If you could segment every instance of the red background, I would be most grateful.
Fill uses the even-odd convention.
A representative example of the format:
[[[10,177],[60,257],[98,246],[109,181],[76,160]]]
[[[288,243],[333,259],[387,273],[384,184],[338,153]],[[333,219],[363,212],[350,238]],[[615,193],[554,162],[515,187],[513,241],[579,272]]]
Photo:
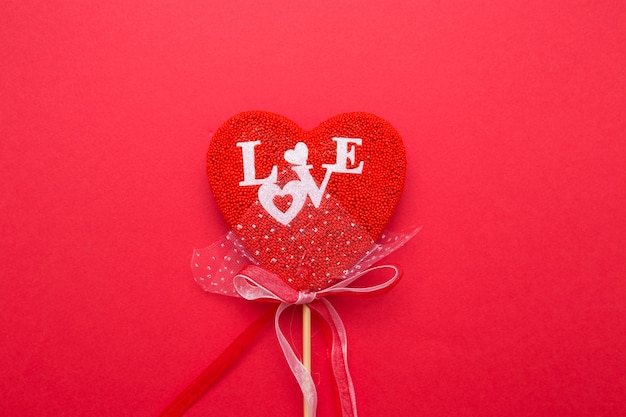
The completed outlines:
[[[308,130],[335,113],[366,110],[389,120],[405,139],[409,167],[405,192],[392,224],[422,224],[422,233],[387,260],[403,265],[407,275],[391,293],[371,300],[335,300],[348,330],[350,363],[362,416],[488,416],[613,416],[626,414],[626,221],[625,118],[626,8],[622,2],[544,1],[287,2],[198,1],[3,2],[0,10],[0,399],[4,416],[147,416],[156,415],[262,311],[261,306],[204,293],[192,280],[189,263],[193,248],[206,246],[226,231],[205,179],[205,156],[210,132],[239,111],[258,109],[284,114]],[[298,390],[268,326],[248,352],[187,415],[299,415],[302,406]],[[321,337],[315,333],[313,360],[321,397],[320,416],[333,415]]]

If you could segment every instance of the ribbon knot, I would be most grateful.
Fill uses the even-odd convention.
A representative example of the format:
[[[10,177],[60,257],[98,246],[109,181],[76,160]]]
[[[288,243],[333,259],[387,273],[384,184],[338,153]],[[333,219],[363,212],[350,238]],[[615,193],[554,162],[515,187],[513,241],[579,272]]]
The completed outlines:
[[[316,298],[318,293],[314,292],[310,292],[300,291],[298,293],[298,298],[295,303],[296,305],[307,304],[312,303]]]

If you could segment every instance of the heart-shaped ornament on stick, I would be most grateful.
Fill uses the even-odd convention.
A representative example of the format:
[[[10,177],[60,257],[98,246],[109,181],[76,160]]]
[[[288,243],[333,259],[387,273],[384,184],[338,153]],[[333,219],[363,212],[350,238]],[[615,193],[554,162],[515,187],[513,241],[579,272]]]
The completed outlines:
[[[338,313],[326,297],[342,295],[373,296],[386,292],[398,282],[402,273],[397,265],[371,265],[401,246],[417,232],[394,234],[382,233],[399,200],[405,177],[405,150],[399,135],[385,120],[368,113],[348,113],[335,116],[307,133],[285,117],[271,113],[254,111],[236,115],[221,126],[211,140],[207,157],[208,178],[217,204],[231,229],[229,233],[207,248],[194,251],[191,264],[194,277],[205,291],[253,300],[278,302],[270,310],[246,329],[208,368],[167,407],[162,416],[178,417],[200,397],[253,339],[263,325],[273,315],[276,335],[286,360],[303,392],[305,417],[316,417],[317,393],[311,373],[311,311],[315,311],[330,338],[329,356],[338,407],[346,417],[357,417],[355,391],[348,368],[346,331]],[[281,315],[293,304],[302,304],[302,353],[301,360],[281,328]],[[373,284],[355,285],[356,280],[381,269],[393,274]]]
[[[264,268],[276,274],[291,287],[301,291],[318,291],[334,284],[365,254],[383,230],[395,209],[404,184],[406,163],[404,146],[398,133],[387,121],[368,113],[347,113],[333,117],[309,132],[303,130],[285,117],[268,112],[252,111],[236,115],[221,126],[212,138],[207,155],[207,169],[209,182],[218,206],[229,226],[253,258]]]

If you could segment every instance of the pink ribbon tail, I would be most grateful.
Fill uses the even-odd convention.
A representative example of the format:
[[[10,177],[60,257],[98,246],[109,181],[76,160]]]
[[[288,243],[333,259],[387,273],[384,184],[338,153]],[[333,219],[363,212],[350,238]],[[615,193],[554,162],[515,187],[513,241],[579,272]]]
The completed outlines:
[[[275,329],[278,341],[288,364],[301,389],[305,401],[309,409],[311,417],[315,417],[317,405],[317,394],[314,382],[309,372],[297,356],[294,350],[282,331],[280,325],[280,315],[291,305],[286,303],[281,303],[275,315]]]
[[[334,384],[336,395],[341,411],[341,415],[347,417],[357,417],[356,395],[352,379],[349,371],[347,355],[347,333],[338,313],[329,301],[321,298],[320,302],[313,303],[309,306],[325,321],[329,328],[328,337],[331,340],[330,357],[334,380]]]

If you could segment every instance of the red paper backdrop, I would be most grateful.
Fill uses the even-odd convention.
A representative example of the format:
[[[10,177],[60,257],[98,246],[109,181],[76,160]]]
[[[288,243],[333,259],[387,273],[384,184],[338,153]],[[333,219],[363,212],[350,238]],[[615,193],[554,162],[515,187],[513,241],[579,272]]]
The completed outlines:
[[[258,109],[282,113],[309,130],[333,114],[366,110],[389,120],[405,139],[408,156],[408,182],[393,225],[422,224],[422,233],[388,260],[405,266],[406,276],[393,292],[377,299],[335,301],[348,329],[350,362],[362,416],[614,416],[626,414],[626,168],[625,116],[626,8],[622,2],[542,1],[510,2],[403,1],[133,2],[3,2],[0,9],[0,402],[4,416],[154,416],[263,311],[259,305],[203,293],[190,277],[189,260],[193,248],[207,245],[227,230],[209,192],[204,170],[210,132],[239,111]],[[187,415],[295,416],[302,412],[298,390],[269,326],[245,355]],[[331,416],[333,408],[321,337],[314,334],[314,370],[320,386],[320,417]]]

